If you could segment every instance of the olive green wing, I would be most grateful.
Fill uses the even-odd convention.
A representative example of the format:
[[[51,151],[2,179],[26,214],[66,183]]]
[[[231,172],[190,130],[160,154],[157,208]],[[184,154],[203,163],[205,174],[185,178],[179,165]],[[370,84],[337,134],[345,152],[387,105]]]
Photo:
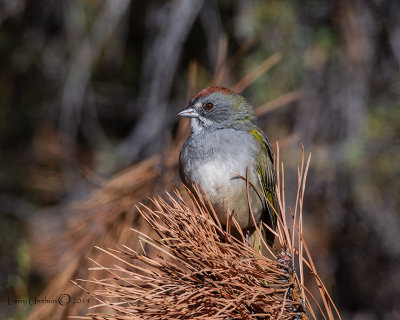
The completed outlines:
[[[274,167],[274,161],[271,146],[265,134],[258,127],[250,131],[250,132],[259,143],[261,147],[257,157],[257,170],[259,178],[265,197],[270,201],[266,203],[266,211],[261,220],[275,231],[277,222],[277,217],[275,212],[271,205],[275,208],[276,212],[279,212],[277,203],[275,190],[276,182],[276,177]],[[266,231],[266,239],[268,244],[272,246],[274,239],[274,234],[270,232]]]

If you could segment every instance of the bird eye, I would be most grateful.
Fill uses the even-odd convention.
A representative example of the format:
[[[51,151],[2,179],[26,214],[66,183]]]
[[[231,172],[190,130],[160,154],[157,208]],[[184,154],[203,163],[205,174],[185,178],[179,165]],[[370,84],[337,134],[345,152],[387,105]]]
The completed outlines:
[[[214,104],[210,102],[209,102],[205,104],[204,109],[208,111],[212,110],[214,108]]]

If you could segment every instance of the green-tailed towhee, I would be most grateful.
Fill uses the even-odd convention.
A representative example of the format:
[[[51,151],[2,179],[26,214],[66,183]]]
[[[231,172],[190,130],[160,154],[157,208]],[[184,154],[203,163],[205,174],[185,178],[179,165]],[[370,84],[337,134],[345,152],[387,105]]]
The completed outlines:
[[[250,244],[255,248],[261,246],[261,242],[255,227],[250,213],[246,188],[246,181],[238,175],[246,176],[247,172],[249,181],[268,198],[277,211],[275,190],[276,180],[273,162],[273,156],[269,142],[266,136],[257,125],[253,107],[241,96],[226,88],[213,86],[204,89],[197,93],[190,101],[186,109],[180,112],[179,116],[191,118],[191,134],[184,144],[180,153],[179,170],[180,176],[184,184],[191,190],[196,183],[203,188],[210,200],[221,224],[226,225],[228,208],[233,213],[244,234],[248,235]],[[251,207],[256,222],[262,231],[262,221],[275,230],[277,217],[274,211],[264,198],[254,187],[250,186],[249,191]],[[268,244],[272,246],[274,239],[274,234],[264,228],[264,232]]]

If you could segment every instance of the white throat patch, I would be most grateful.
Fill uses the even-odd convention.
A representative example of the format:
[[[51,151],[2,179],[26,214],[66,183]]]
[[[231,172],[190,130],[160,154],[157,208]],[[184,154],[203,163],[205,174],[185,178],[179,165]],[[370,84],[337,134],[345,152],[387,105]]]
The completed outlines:
[[[201,116],[197,118],[191,118],[191,123],[190,121],[192,132],[196,133],[201,131],[202,130],[206,127],[209,127],[212,123],[212,121]]]

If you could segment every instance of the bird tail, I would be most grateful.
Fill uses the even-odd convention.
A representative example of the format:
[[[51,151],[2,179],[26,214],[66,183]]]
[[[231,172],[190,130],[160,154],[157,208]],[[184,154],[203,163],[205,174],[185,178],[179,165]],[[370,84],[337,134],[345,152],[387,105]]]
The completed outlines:
[[[257,251],[261,254],[264,252],[263,247],[265,247],[264,243],[266,242],[270,247],[272,247],[274,243],[275,235],[271,232],[263,225],[263,221],[261,221],[258,225],[259,232],[255,229],[249,238],[249,244]],[[263,241],[262,238],[266,240]]]

